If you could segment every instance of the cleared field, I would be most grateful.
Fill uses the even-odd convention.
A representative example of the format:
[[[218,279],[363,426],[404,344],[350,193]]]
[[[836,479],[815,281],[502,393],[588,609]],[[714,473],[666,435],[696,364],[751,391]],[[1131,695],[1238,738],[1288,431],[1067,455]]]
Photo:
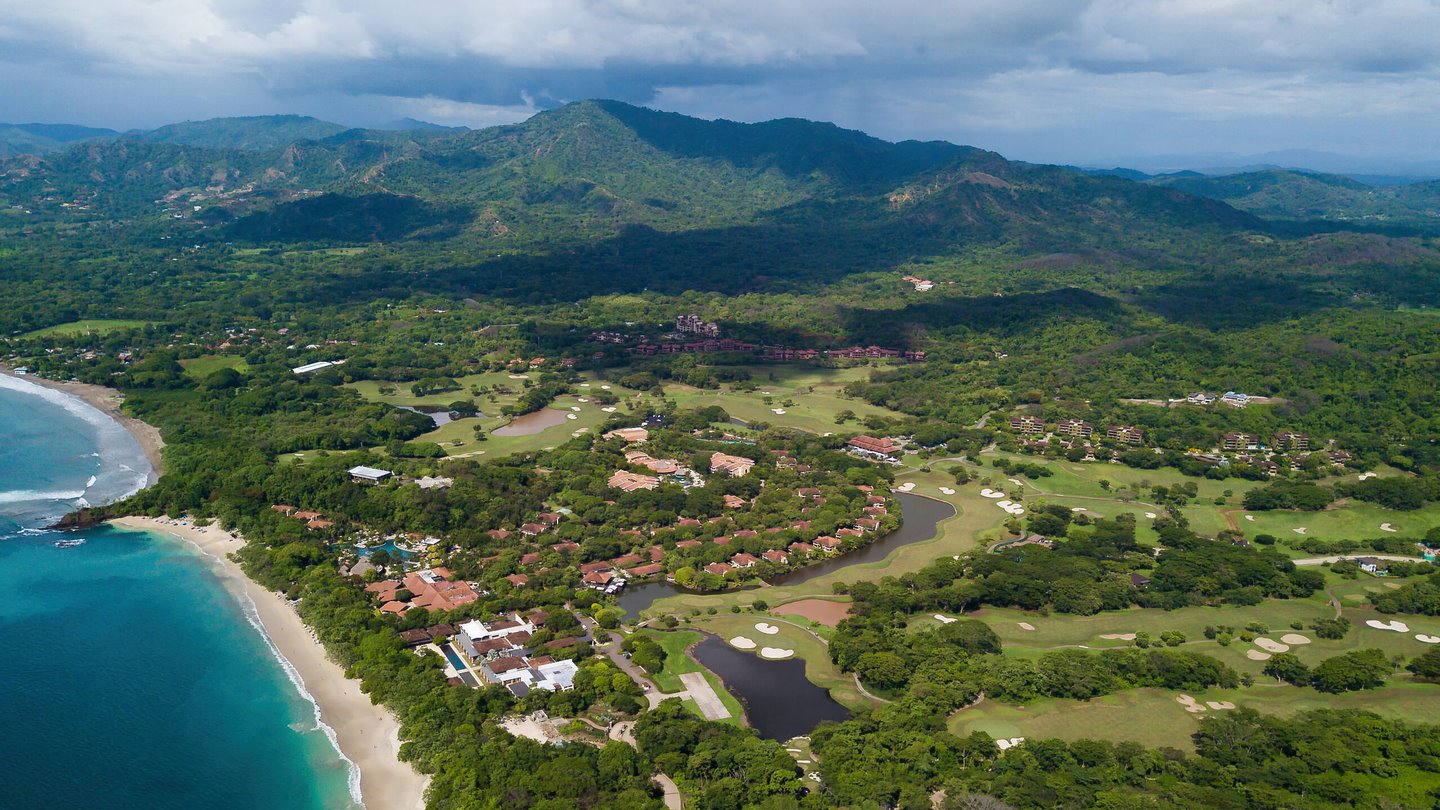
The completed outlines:
[[[947,727],[959,736],[981,731],[995,737],[1059,738],[1068,740],[1095,739],[1136,742],[1153,747],[1166,746],[1188,751],[1193,750],[1191,736],[1204,716],[1221,713],[1213,709],[1199,714],[1187,712],[1175,699],[1182,693],[1156,689],[1135,689],[1086,701],[1043,699],[1021,706],[988,701],[953,714]],[[1286,716],[1314,708],[1359,709],[1392,718],[1413,720],[1433,716],[1440,707],[1440,689],[1397,675],[1382,689],[1328,696],[1311,689],[1257,682],[1254,687],[1229,690],[1211,690],[1191,695],[1201,702],[1229,702],[1265,713]]]
[[[144,328],[156,322],[151,321],[119,319],[92,319],[53,325],[27,333],[24,337],[31,338],[65,335],[86,334],[102,334],[120,330]]]
[[[835,417],[847,410],[859,417],[880,416],[900,418],[904,415],[861,401],[844,397],[840,392],[848,383],[867,378],[873,369],[867,366],[834,369],[807,365],[785,364],[740,366],[751,373],[756,391],[705,390],[678,383],[667,383],[664,387],[667,397],[684,409],[719,405],[734,417],[750,422],[761,422],[820,434],[860,429],[856,422],[838,423]]]
[[[244,358],[236,355],[204,355],[199,357],[181,360],[180,364],[189,376],[197,380],[202,380],[211,374],[223,368],[230,368],[242,373],[250,369]]]

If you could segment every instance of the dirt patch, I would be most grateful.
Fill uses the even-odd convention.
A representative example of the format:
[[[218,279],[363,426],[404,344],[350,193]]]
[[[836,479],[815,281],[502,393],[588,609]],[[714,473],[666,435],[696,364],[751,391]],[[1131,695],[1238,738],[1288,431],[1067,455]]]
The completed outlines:
[[[774,607],[771,612],[780,616],[799,616],[830,627],[836,627],[840,621],[850,617],[850,604],[820,599],[804,599]]]

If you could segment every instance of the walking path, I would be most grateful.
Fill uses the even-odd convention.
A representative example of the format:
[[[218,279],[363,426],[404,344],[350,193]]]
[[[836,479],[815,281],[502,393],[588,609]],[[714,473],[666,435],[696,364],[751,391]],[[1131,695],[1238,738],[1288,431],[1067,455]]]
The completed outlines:
[[[890,704],[892,701],[879,697],[868,691],[863,685],[857,672],[853,674],[855,685],[861,694],[870,699],[883,704]]]
[[[669,698],[693,699],[706,720],[723,720],[732,716],[702,672],[686,673],[678,676],[686,688],[678,692],[662,693],[645,671],[622,654],[620,635],[616,633],[609,642],[600,648],[613,663],[645,689],[650,708],[658,707],[661,702]]]
[[[662,773],[658,773],[651,777],[653,781],[661,786],[664,794],[663,800],[668,810],[683,810],[683,804],[681,794],[675,782],[668,776]]]
[[[1296,559],[1292,561],[1296,566],[1329,565],[1344,560],[1357,560],[1363,557],[1381,560],[1385,560],[1409,562],[1425,562],[1423,558],[1410,556],[1375,554],[1357,554],[1353,555],[1342,555]]]

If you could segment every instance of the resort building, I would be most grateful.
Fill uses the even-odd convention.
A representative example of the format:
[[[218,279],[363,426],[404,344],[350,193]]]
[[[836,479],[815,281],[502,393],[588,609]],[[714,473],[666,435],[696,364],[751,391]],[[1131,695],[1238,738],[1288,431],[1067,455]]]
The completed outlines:
[[[711,456],[710,465],[712,472],[722,472],[734,477],[743,477],[751,470],[755,463],[753,459],[730,455],[717,451]]]
[[[1045,432],[1044,422],[1040,418],[1027,415],[1021,415],[1010,418],[1009,423],[1011,429],[1023,434],[1039,434]]]
[[[1286,431],[1282,431],[1275,434],[1274,439],[1275,444],[1278,449],[1292,451],[1307,451],[1310,447],[1310,437],[1306,434]]]
[[[1137,445],[1143,443],[1144,438],[1142,429],[1130,426],[1112,425],[1107,428],[1106,434],[1107,438],[1118,442]]]
[[[1056,432],[1060,434],[1078,438],[1088,438],[1094,434],[1094,428],[1092,424],[1078,419],[1066,419],[1058,421],[1057,425]]]
[[[859,435],[847,440],[847,446],[860,453],[872,455],[892,460],[900,451],[901,447],[890,438],[878,438],[865,435]]]
[[[1195,392],[1190,394],[1186,398],[1186,403],[1205,406],[1213,404],[1217,399],[1216,395],[1206,392]]]
[[[1250,402],[1252,397],[1245,394],[1232,391],[1229,391],[1220,397],[1219,401],[1227,405],[1238,408],[1245,408]]]
[[[1259,446],[1260,436],[1239,432],[1228,432],[1222,435],[1222,450],[1231,451],[1256,450]]]
[[[643,427],[633,427],[631,428],[621,428],[613,430],[603,434],[602,438],[607,440],[616,438],[620,438],[628,443],[644,442],[648,440],[648,430]]]
[[[620,470],[612,474],[607,482],[610,487],[620,489],[626,492],[632,492],[638,490],[653,490],[659,487],[659,477],[643,475],[624,470]]]
[[[365,466],[362,465],[351,468],[347,471],[351,477],[352,482],[361,483],[378,483],[388,478],[392,475],[391,471]]]

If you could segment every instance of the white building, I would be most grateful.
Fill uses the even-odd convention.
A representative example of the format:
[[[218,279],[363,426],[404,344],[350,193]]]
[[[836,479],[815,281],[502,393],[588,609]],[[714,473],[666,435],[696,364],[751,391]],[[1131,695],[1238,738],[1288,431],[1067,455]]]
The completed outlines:
[[[311,373],[344,363],[344,359],[339,361],[319,361],[303,365],[292,369],[292,373],[301,375]]]
[[[378,483],[391,476],[391,471],[365,466],[356,466],[348,470],[351,477],[352,481],[364,483]]]

